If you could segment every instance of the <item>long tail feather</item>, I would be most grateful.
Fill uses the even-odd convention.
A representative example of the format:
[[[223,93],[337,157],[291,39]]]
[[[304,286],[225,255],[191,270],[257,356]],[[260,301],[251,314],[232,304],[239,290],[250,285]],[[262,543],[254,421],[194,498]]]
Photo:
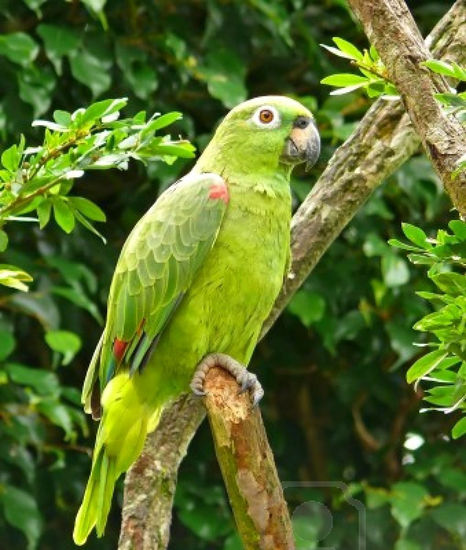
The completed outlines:
[[[111,505],[115,484],[119,476],[128,469],[141,453],[147,433],[155,428],[158,423],[163,407],[154,406],[150,408],[141,400],[138,392],[128,372],[120,374],[111,380],[104,390],[101,401],[104,413],[97,434],[91,472],[80,509],[77,514],[73,536],[76,545],[83,545],[94,527],[99,537],[103,535]]]
[[[104,450],[101,450],[98,457],[94,462],[82,503],[77,515],[74,528],[73,538],[76,545],[83,545],[86,541],[93,527],[96,526],[96,530],[99,537],[103,535],[111,504],[115,484],[119,475],[116,471],[115,459],[107,456]]]

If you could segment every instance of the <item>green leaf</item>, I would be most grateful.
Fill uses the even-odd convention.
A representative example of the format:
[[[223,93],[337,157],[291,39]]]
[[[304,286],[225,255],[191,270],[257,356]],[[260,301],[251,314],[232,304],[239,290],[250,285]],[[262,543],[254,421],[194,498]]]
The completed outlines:
[[[318,321],[323,317],[325,310],[325,300],[317,293],[304,290],[299,290],[293,297],[288,306],[288,310],[299,318],[303,324],[307,327]]]
[[[7,264],[0,264],[0,284],[6,286],[19,290],[28,291],[28,287],[25,283],[31,282],[33,280],[31,276],[27,273],[21,269],[15,266]]]
[[[116,99],[108,99],[93,103],[86,109],[81,118],[80,123],[83,124],[90,122],[94,122],[102,118],[113,114],[121,110],[128,102],[127,98],[120,98]]]
[[[73,303],[78,306],[86,310],[101,324],[103,321],[103,319],[95,303],[94,303],[86,296],[82,292],[78,292],[76,289],[72,288],[56,286],[52,288],[52,292],[65,298]]]
[[[52,204],[50,200],[44,199],[37,207],[36,211],[39,219],[39,226],[41,230],[46,226],[50,219]]]
[[[399,482],[392,485],[391,496],[391,511],[393,516],[401,526],[403,528],[407,528],[412,522],[420,517],[425,506],[428,493],[424,486],[413,482]]]
[[[245,100],[247,96],[247,90],[245,84],[245,80],[246,70],[243,61],[232,51],[221,47],[211,50],[207,56],[205,65],[199,69],[199,73],[206,82],[210,94],[221,101],[226,107],[231,108],[237,104]]]
[[[234,533],[225,539],[225,542],[222,550],[243,550],[243,546],[240,539],[238,533]]]
[[[58,393],[60,386],[58,379],[54,373],[43,369],[30,367],[16,363],[9,363],[4,367],[10,379],[15,383],[24,386],[33,388],[38,393],[42,395],[53,395]]]
[[[458,238],[462,241],[466,241],[466,223],[460,220],[451,220],[448,225],[449,227]]]
[[[398,248],[405,250],[413,251],[422,252],[421,248],[410,245],[396,239],[389,239],[388,242],[389,245]]]
[[[42,520],[40,512],[36,502],[30,494],[22,490],[10,485],[4,485],[0,494],[0,499],[2,503],[6,521],[23,532],[27,539],[27,550],[34,550],[37,546],[38,541],[42,531]]]
[[[93,233],[101,239],[104,244],[107,242],[104,236],[89,222],[87,218],[86,218],[78,211],[76,211],[75,214],[76,220],[87,229],[91,232]]]
[[[176,121],[182,119],[182,113],[178,112],[170,112],[156,118],[152,121],[148,122],[146,128],[143,129],[142,134],[145,135],[150,132],[154,132],[162,128],[166,127],[170,125]]]
[[[385,284],[389,287],[396,287],[404,285],[409,281],[410,275],[409,269],[405,260],[393,254],[388,254],[384,256],[383,255],[381,263],[383,276]]]
[[[434,275],[431,275],[430,279],[431,278],[438,288],[447,293],[454,296],[462,296],[466,294],[466,275],[458,273],[452,272],[445,272]]]
[[[106,4],[106,0],[82,0],[85,5],[92,10],[97,13],[101,12]]]
[[[62,60],[63,56],[68,55],[75,51],[78,47],[80,42],[80,36],[72,29],[61,25],[45,24],[43,23],[37,26],[37,32],[44,42],[46,54],[54,66],[56,73],[61,75],[62,71]]]
[[[23,0],[28,7],[32,10],[35,11],[38,16],[41,16],[40,6],[46,2],[48,0]]]
[[[412,242],[416,245],[422,248],[431,248],[431,244],[427,242],[427,236],[423,230],[411,224],[407,223],[402,223],[402,229],[406,237]]]
[[[63,355],[62,365],[66,365],[69,364],[81,347],[81,340],[78,335],[70,331],[58,330],[48,331],[45,335],[45,339],[50,348],[55,351],[62,353]]]
[[[197,501],[193,506],[178,508],[178,515],[182,523],[195,533],[200,539],[211,541],[222,535],[231,532],[231,526],[227,518],[225,513],[221,514],[221,508],[219,511],[219,506],[210,505],[202,501]]]
[[[5,150],[3,152],[1,156],[1,160],[3,167],[7,169],[10,172],[16,172],[19,166],[21,159],[21,154],[16,143]]]
[[[407,256],[410,262],[416,265],[432,265],[436,263],[437,262],[436,258],[431,257],[424,254],[410,254]]]
[[[386,323],[386,330],[390,338],[390,344],[393,350],[397,352],[399,356],[400,362],[404,362],[410,359],[419,352],[413,344],[415,337],[414,330],[399,322],[394,321]]]
[[[106,222],[106,216],[99,206],[91,201],[83,197],[69,197],[69,200],[73,207],[80,211],[83,215],[94,221]]]
[[[339,87],[360,86],[364,85],[368,83],[368,79],[366,77],[349,73],[340,73],[328,76],[321,80],[321,83],[326,85]]]
[[[0,230],[0,252],[4,252],[8,246],[8,236],[1,228]]]
[[[71,233],[75,226],[75,217],[72,210],[66,202],[61,199],[55,199],[53,202],[53,206],[54,216],[57,223],[66,233]]]
[[[69,112],[61,110],[55,110],[53,113],[53,117],[55,122],[61,126],[65,127],[65,128],[69,127],[72,122],[71,114]]]
[[[427,374],[433,370],[447,357],[448,353],[443,350],[435,350],[425,355],[416,361],[409,369],[406,375],[407,382],[411,383],[418,379],[423,377]]]
[[[59,318],[60,314],[56,304],[49,292],[34,292],[32,293],[17,293],[12,295],[9,300],[16,310],[28,316],[32,317],[41,323],[44,329],[48,330],[52,328],[58,328],[59,324]]]
[[[355,58],[347,53],[344,52],[337,48],[323,44],[321,42],[320,46],[331,53],[339,57],[347,59],[354,60]]]
[[[118,64],[123,74],[124,79],[126,80],[138,98],[145,100],[158,88],[158,81],[157,74],[153,67],[148,62],[148,56],[141,48],[125,45],[118,43],[116,47],[116,55]]]
[[[422,550],[422,548],[420,544],[414,541],[403,538],[398,540],[395,545],[394,550]]]
[[[457,439],[466,434],[466,417],[462,418],[456,422],[452,429],[452,435],[453,439]]]
[[[0,35],[0,54],[5,56],[12,61],[25,67],[30,65],[38,55],[39,51],[39,47],[35,42],[28,34],[21,32],[9,33],[11,34]]]
[[[81,50],[70,55],[70,61],[71,71],[74,78],[92,90],[93,97],[97,97],[109,88],[111,84],[111,78],[108,72],[108,67],[106,62],[100,59],[87,50]]]
[[[451,108],[466,109],[466,102],[465,98],[461,94],[451,93],[439,93],[435,94],[435,98],[442,104],[446,106],[447,108]]]
[[[448,63],[444,61],[435,59],[430,59],[420,64],[426,66],[434,72],[440,74],[452,77],[455,77],[456,75],[454,68]]]
[[[363,249],[364,253],[367,257],[382,256],[382,257],[388,254],[392,254],[386,243],[380,236],[374,233],[368,233],[364,240]]]
[[[54,424],[60,427],[65,431],[66,439],[72,439],[75,435],[72,418],[66,406],[54,399],[43,399],[36,406],[39,412],[40,412],[45,416]]]
[[[466,536],[466,507],[465,505],[453,502],[445,502],[431,511],[431,515],[435,522],[452,534],[460,539],[464,539]]]
[[[14,350],[16,346],[16,342],[14,336],[10,331],[6,330],[0,330],[0,361],[5,360]]]
[[[50,108],[52,92],[55,87],[56,81],[51,69],[45,67],[40,69],[25,68],[19,75],[19,94],[22,100],[31,105],[33,109],[33,116],[37,118]]]
[[[154,147],[152,154],[159,155],[166,155],[183,158],[193,158],[195,149],[190,143],[181,144],[165,143],[160,143]],[[141,150],[138,150],[138,153],[141,153]]]
[[[339,37],[333,37],[332,40],[338,47],[340,51],[346,53],[350,59],[362,60],[363,56],[362,52],[354,45],[350,42]]]

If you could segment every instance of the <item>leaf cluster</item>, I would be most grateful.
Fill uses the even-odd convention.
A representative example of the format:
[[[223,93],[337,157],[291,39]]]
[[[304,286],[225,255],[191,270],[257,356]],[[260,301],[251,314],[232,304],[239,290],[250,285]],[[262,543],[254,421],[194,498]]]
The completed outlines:
[[[370,98],[375,98],[380,96],[386,99],[391,99],[395,100],[399,98],[398,92],[395,87],[390,81],[384,65],[376,49],[372,46],[368,49],[361,51],[352,43],[340,37],[331,38],[337,47],[329,46],[321,44],[323,48],[339,57],[350,60],[351,65],[357,67],[362,74],[358,75],[351,73],[341,73],[333,74],[322,79],[320,83],[338,88],[330,93],[332,95],[340,95],[352,92],[358,89],[363,89]]]
[[[434,406],[426,410],[438,410],[446,413],[465,409],[466,390],[466,222],[459,220],[452,220],[449,224],[450,231],[439,230],[435,238],[428,238],[423,230],[411,224],[403,224],[403,232],[410,243],[406,243],[393,239],[389,243],[393,246],[409,251],[408,258],[414,264],[428,266],[427,276],[435,286],[435,291],[418,291],[419,296],[429,301],[435,306],[435,310],[417,321],[413,328],[430,336],[430,341],[425,345],[433,349],[416,361],[407,372],[408,383],[425,381],[425,394],[424,399]],[[455,425],[452,430],[453,437],[457,438],[466,433],[466,421],[463,417]]]
[[[170,164],[178,157],[193,158],[194,147],[187,141],[171,139],[169,135],[160,136],[155,134],[181,118],[181,112],[171,112],[161,115],[157,113],[148,119],[144,110],[130,118],[120,119],[120,110],[126,106],[127,98],[102,100],[70,113],[62,110],[53,112],[54,121],[35,120],[32,125],[46,127],[42,145],[27,148],[23,135],[19,143],[4,150],[1,156],[0,183],[0,251],[4,251],[8,244],[8,237],[3,227],[9,222],[38,222],[41,230],[49,223],[52,213],[57,224],[67,233],[72,232],[77,222],[106,241],[94,226],[93,222],[105,222],[105,214],[97,204],[84,197],[70,195],[75,179],[80,178],[89,170],[128,169],[128,163],[132,159],[146,163],[152,160],[160,160]],[[15,266],[0,266],[0,284],[27,291],[26,283],[33,278]],[[37,217],[23,216],[34,212]]]

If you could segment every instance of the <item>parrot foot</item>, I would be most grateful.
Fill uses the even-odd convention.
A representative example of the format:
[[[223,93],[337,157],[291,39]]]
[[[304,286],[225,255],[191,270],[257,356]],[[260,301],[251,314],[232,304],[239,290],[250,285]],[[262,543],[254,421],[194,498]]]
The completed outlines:
[[[256,375],[248,371],[245,366],[226,354],[214,353],[206,356],[199,364],[191,382],[190,387],[194,394],[198,396],[205,396],[204,383],[207,373],[212,367],[216,366],[222,368],[231,374],[240,386],[239,394],[249,390],[251,395],[253,408],[257,405],[264,395],[264,391]]]

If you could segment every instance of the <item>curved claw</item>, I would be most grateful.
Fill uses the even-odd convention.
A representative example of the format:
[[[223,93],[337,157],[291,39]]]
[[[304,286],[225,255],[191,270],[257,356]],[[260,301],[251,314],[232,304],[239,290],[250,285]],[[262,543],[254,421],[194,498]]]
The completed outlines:
[[[240,386],[238,393],[239,394],[249,391],[251,395],[252,406],[256,407],[260,400],[263,398],[264,394],[262,387],[255,374],[251,373],[241,364],[226,354],[211,354],[205,357],[199,364],[193,377],[190,387],[194,394],[201,397],[207,395],[203,388],[206,375],[209,370],[214,366],[221,367],[232,375]]]
[[[190,387],[192,391],[193,394],[199,397],[203,397],[207,395],[207,392],[203,391],[205,390],[200,390],[194,387],[192,386],[194,385],[190,385]]]
[[[245,371],[240,374],[236,379],[240,387],[238,392],[239,394],[243,393],[248,390],[250,390],[254,388],[256,384],[259,384],[256,375],[245,370]]]
[[[264,391],[262,387],[258,381],[257,384],[252,393],[252,404],[253,408],[257,406],[263,397],[264,395]]]

